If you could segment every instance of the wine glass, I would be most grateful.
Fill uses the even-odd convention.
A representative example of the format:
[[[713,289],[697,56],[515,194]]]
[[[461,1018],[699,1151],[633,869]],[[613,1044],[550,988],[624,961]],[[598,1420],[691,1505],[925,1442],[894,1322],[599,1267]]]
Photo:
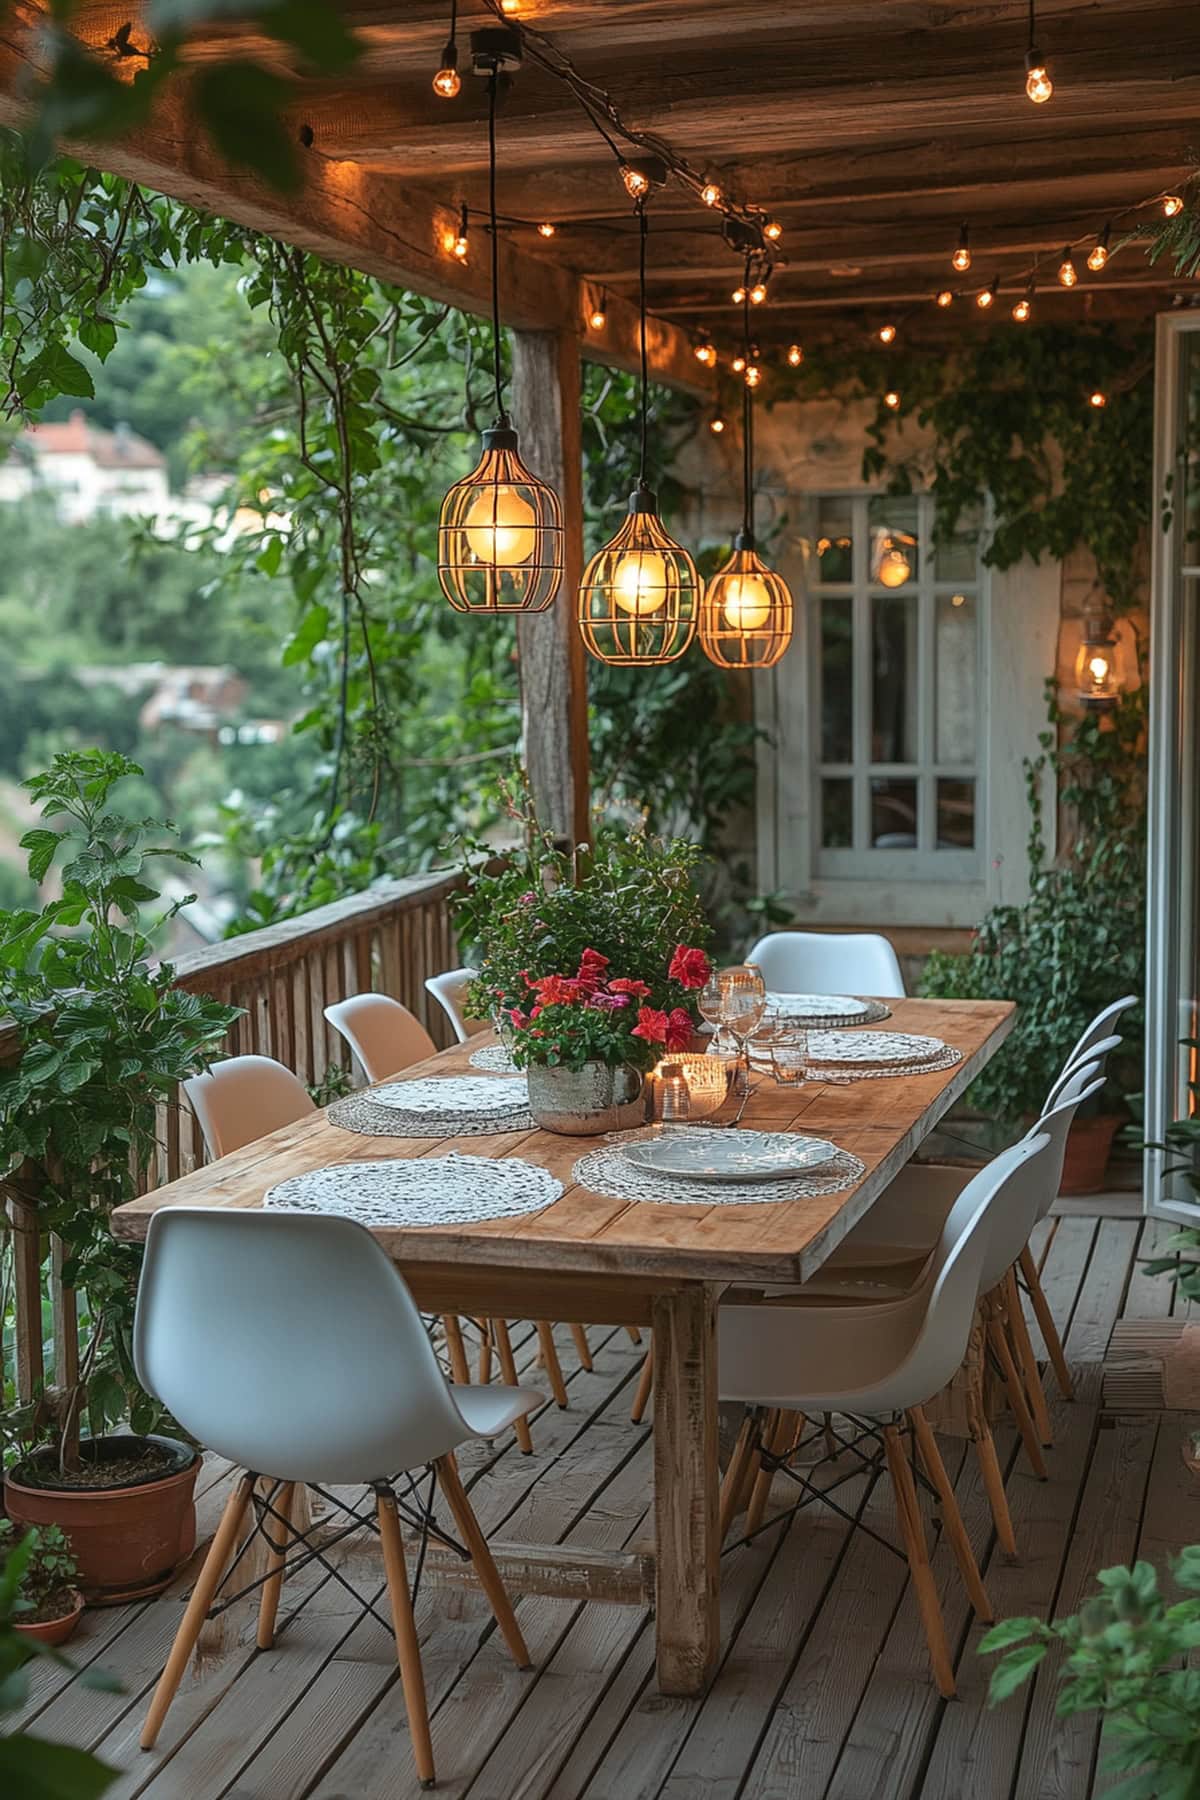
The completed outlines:
[[[719,975],[721,1002],[721,1022],[739,1042],[742,1049],[760,1024],[766,1010],[766,986],[760,970],[752,963],[723,968]]]

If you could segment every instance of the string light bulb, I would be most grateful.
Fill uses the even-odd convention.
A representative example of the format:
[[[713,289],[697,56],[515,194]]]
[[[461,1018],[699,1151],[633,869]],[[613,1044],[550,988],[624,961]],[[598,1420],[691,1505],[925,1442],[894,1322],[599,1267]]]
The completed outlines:
[[[441,98],[450,99],[456,98],[461,89],[461,81],[458,71],[458,53],[456,40],[457,0],[452,0],[451,7],[449,35],[441,56],[440,65],[432,80],[433,91]]]
[[[731,367],[734,373],[742,373],[745,369],[747,365],[747,358],[743,353],[739,352],[731,358]]]
[[[760,305],[766,302],[767,294],[767,283],[760,280],[752,285],[749,291],[749,299],[752,305]]]
[[[630,197],[636,200],[644,198],[650,189],[649,179],[641,169],[623,162],[620,166],[621,178]]]
[[[722,197],[722,190],[716,182],[710,180],[701,187],[700,198],[707,207],[714,208],[720,205]]]
[[[726,422],[723,416],[718,412],[711,417],[709,421],[709,429],[712,434],[718,436],[722,434],[726,428]]]
[[[976,295],[976,304],[980,309],[987,310],[993,306],[999,290],[999,278],[994,278],[991,282]]]
[[[1174,194],[1169,194],[1162,197],[1162,211],[1167,218],[1172,218],[1176,216],[1183,210],[1184,202],[1181,196]]]
[[[744,378],[746,386],[752,389],[760,385],[763,373],[761,365],[756,362],[752,362],[745,367]]]
[[[598,300],[593,303],[588,318],[589,327],[593,330],[600,331],[604,329],[607,321],[606,303],[607,297],[605,289]]]
[[[694,346],[694,355],[697,361],[706,367],[714,367],[717,360],[717,353],[715,347],[709,339],[705,337],[698,341]]]
[[[467,206],[464,204],[461,209],[458,229],[453,239],[452,246],[453,255],[462,262],[466,262],[469,254],[469,218]]]
[[[763,226],[763,236],[772,243],[778,242],[782,235],[783,228],[780,222],[774,219],[768,219]]]
[[[747,290],[743,285],[739,284],[731,293],[731,299],[733,304],[739,306],[743,305],[747,298]]]
[[[1078,273],[1072,257],[1071,247],[1068,245],[1064,247],[1062,259],[1058,271],[1058,281],[1064,288],[1071,289],[1078,283]]]
[[[964,222],[960,228],[959,241],[951,257],[952,266],[958,273],[964,273],[970,269],[972,260],[972,255],[969,244],[969,226]]]
[[[1036,45],[1035,0],[1029,0],[1028,29],[1028,43],[1025,59],[1026,80],[1025,89],[1028,98],[1034,105],[1042,105],[1049,101],[1054,92],[1053,83],[1041,52]]]
[[[936,294],[935,299],[937,306],[943,310],[948,308],[953,304],[954,294],[952,290],[948,288],[942,288]]]
[[[1014,304],[1011,310],[1011,315],[1014,321],[1020,323],[1028,322],[1032,314],[1033,308],[1032,298],[1033,292],[1033,283],[1031,282],[1024,293]]]
[[[881,546],[875,570],[875,578],[882,585],[891,590],[904,586],[912,577],[912,566],[903,544],[912,540],[904,538],[899,541],[889,535]]]
[[[1095,389],[1089,395],[1089,403],[1092,408],[1096,410],[1102,410],[1107,406],[1108,402],[1107,394],[1103,390]]]
[[[897,326],[892,323],[886,323],[878,329],[877,335],[880,342],[886,346],[890,345],[895,341],[897,334]]]
[[[545,239],[550,239],[554,237],[557,229],[554,223],[547,221],[542,221],[537,226],[537,231],[540,236]]]
[[[792,343],[789,347],[787,353],[787,360],[790,366],[798,367],[803,363],[804,355],[802,346],[798,343]]]
[[[895,411],[899,409],[901,401],[900,394],[895,390],[888,390],[883,397],[884,404],[890,410]]]
[[[1087,256],[1087,267],[1094,272],[1099,272],[1104,269],[1109,259],[1109,243],[1111,232],[1111,221],[1106,225]]]
[[[520,9],[521,0],[500,0],[502,12],[510,16],[518,13]]]

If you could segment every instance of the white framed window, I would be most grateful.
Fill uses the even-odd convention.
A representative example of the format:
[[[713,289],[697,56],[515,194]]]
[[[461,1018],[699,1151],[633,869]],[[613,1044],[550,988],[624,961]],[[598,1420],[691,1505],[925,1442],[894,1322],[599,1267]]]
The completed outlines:
[[[961,518],[952,537],[935,546],[935,505],[928,495],[891,496],[858,492],[811,497],[808,542],[811,873],[818,880],[970,882],[980,879],[986,832],[985,732],[987,589],[980,561],[981,518]]]

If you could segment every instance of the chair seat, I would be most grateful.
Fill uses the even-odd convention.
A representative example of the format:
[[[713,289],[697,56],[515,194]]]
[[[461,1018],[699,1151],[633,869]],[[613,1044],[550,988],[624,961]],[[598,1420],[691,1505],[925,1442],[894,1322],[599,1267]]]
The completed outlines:
[[[879,1302],[870,1307],[811,1304],[799,1292],[795,1300],[781,1294],[773,1303],[756,1306],[730,1306],[720,1308],[718,1338],[719,1396],[722,1401],[738,1401],[808,1413],[847,1411],[879,1414],[922,1404],[930,1394],[908,1392],[894,1372],[904,1364],[924,1317],[924,1301],[911,1296]]]
[[[451,1391],[453,1399],[467,1427],[476,1436],[491,1439],[519,1419],[547,1402],[544,1394],[532,1388],[479,1385],[453,1386]]]
[[[930,1163],[911,1163],[905,1166],[822,1266],[821,1276],[859,1266],[878,1268],[923,1258],[936,1244],[949,1212],[975,1171],[971,1169]]]

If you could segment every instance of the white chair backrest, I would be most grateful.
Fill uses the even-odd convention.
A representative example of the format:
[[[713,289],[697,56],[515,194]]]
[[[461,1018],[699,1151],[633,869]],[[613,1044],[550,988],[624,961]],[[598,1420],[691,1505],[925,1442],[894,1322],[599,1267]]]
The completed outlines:
[[[396,1267],[364,1227],[350,1220],[285,1212],[182,1208],[165,1209],[151,1219],[135,1317],[134,1356],[139,1379],[199,1442],[243,1468],[278,1478],[339,1483],[368,1481],[428,1462],[468,1436],[413,1301]]]
[[[1119,1035],[1111,1035],[1100,1040],[1090,1047],[1081,1058],[1065,1065],[1049,1092],[1043,1105],[1043,1114],[1049,1112],[1063,1096],[1068,1084],[1084,1064],[1095,1065],[1097,1072],[1103,1072],[1103,1065],[1109,1054],[1124,1041]]]
[[[317,1110],[300,1077],[274,1059],[257,1055],[245,1055],[214,1063],[209,1072],[183,1082],[184,1092],[201,1126],[210,1158],[217,1159]]]
[[[355,1054],[369,1082],[378,1082],[436,1053],[436,1046],[430,1034],[410,1010],[389,996],[368,991],[324,1008],[324,1017],[346,1040]]]
[[[1083,1059],[1099,1041],[1112,1033],[1122,1013],[1138,1004],[1138,995],[1127,995],[1115,1001],[1098,1013],[1080,1036],[1063,1065],[1064,1072]]]
[[[465,967],[426,978],[425,987],[439,1002],[450,1021],[458,1041],[463,1042],[488,1027],[488,1021],[471,1019],[466,1016],[465,1009],[467,991],[476,974],[475,970]]]
[[[906,992],[898,959],[889,941],[879,934],[788,931],[765,935],[747,952],[746,961],[759,967],[770,992],[814,994],[840,994],[903,997]]]
[[[1067,1137],[1079,1106],[1102,1091],[1105,1081],[1101,1062],[1090,1061],[1069,1073],[1056,1105],[1047,1111],[1030,1129],[1027,1139],[1041,1132],[1049,1133],[1051,1142],[1042,1170],[1044,1180],[1039,1179],[1039,1198],[1037,1212],[1028,1229],[1047,1216],[1057,1196],[1061,1182]]]

